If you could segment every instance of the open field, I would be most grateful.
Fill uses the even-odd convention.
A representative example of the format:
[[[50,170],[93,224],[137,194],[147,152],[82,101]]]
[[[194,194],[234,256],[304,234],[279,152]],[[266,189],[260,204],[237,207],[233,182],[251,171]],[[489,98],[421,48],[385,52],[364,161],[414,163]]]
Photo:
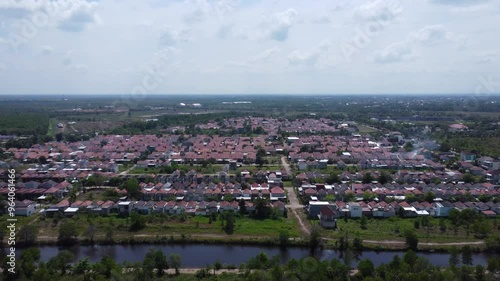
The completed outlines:
[[[361,134],[367,134],[377,132],[378,130],[372,127],[363,125],[359,125],[357,126],[359,130],[360,135]]]
[[[98,240],[105,237],[105,230],[111,226],[113,229],[113,239],[116,240],[133,237],[171,237],[169,236],[197,237],[230,239],[235,238],[239,239],[254,238],[278,239],[280,231],[287,231],[290,237],[299,237],[298,229],[295,226],[293,219],[285,218],[259,220],[246,217],[236,217],[235,225],[233,234],[229,235],[224,232],[222,228],[220,219],[210,222],[209,217],[199,216],[171,216],[151,215],[146,217],[147,222],[146,227],[138,231],[129,231],[130,223],[130,219],[111,215],[107,217],[97,217],[89,218],[85,215],[78,215],[72,218],[66,218],[59,220],[55,225],[53,219],[49,218],[42,220],[34,217],[30,218],[34,225],[39,229],[38,236],[47,241],[57,239],[60,225],[66,221],[75,221],[80,239],[86,239],[85,234],[88,228],[90,220],[95,225],[97,230],[95,236]]]
[[[414,224],[417,218],[399,218],[395,217],[387,219],[368,219],[366,229],[362,229],[360,225],[360,219],[350,219],[346,222],[342,219],[338,219],[338,230],[322,230],[321,233],[324,237],[337,239],[345,235],[346,230],[350,238],[358,237],[364,240],[391,241],[405,241],[403,234],[406,229],[412,230],[417,235],[420,242],[433,242],[438,243],[455,242],[482,241],[479,239],[475,238],[471,226],[471,230],[468,237],[466,231],[463,227],[458,227],[456,235],[454,231],[454,227],[449,219],[443,219],[447,229],[444,232],[439,229],[439,223],[440,219],[434,218],[430,218],[431,227],[427,228],[420,225],[419,229],[414,228]],[[500,223],[500,219],[492,219],[487,221],[492,225],[492,235],[500,235],[500,230],[498,226]],[[311,224],[318,224],[317,220],[313,220]]]

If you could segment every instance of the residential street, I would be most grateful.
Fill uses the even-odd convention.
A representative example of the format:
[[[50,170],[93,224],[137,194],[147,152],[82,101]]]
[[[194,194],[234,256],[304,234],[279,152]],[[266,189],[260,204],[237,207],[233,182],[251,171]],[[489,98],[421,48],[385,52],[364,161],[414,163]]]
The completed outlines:
[[[300,203],[297,197],[293,187],[285,187],[285,191],[286,190],[288,194],[288,197],[289,203],[285,206],[290,209],[292,214],[295,216],[301,226],[302,232],[308,235],[310,234],[310,230],[303,221],[301,217],[298,215],[297,210],[301,210],[304,206]],[[282,156],[281,161],[283,166],[286,171],[289,175],[292,175],[292,172],[290,166],[287,162],[284,156],[283,158]]]

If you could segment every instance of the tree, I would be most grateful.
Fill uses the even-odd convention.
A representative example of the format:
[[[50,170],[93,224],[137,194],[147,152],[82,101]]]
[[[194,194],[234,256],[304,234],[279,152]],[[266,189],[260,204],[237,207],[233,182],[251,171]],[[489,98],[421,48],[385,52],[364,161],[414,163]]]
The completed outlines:
[[[362,276],[364,277],[373,276],[375,272],[375,268],[373,263],[371,260],[367,259],[362,259],[364,260],[359,261],[358,265],[358,269]]]
[[[475,268],[475,280],[478,281],[485,281],[485,268],[481,265],[477,265]]]
[[[405,143],[404,148],[407,152],[409,152],[413,151],[414,147],[412,143],[409,141]]]
[[[113,226],[107,226],[105,229],[105,241],[108,242],[112,242],[113,240],[114,233],[114,229]]]
[[[367,228],[367,220],[366,216],[362,216],[360,220],[360,225],[361,229],[362,229],[366,230]]]
[[[285,273],[282,266],[278,265],[275,265],[271,270],[271,272],[272,280],[276,280],[277,281],[283,280],[284,273]]]
[[[85,233],[85,234],[90,241],[91,244],[95,243],[94,242],[94,238],[97,231],[97,229],[96,225],[91,222],[90,222]]]
[[[489,272],[496,273],[499,269],[500,271],[500,259],[498,258],[489,258],[487,261],[487,269]]]
[[[244,199],[240,199],[239,202],[239,210],[240,214],[245,215],[246,213],[246,208]]]
[[[280,247],[286,247],[287,243],[288,245],[289,236],[288,231],[285,230],[281,230],[279,234],[279,243]]]
[[[160,250],[156,250],[152,247],[145,256],[144,260],[143,261],[143,267],[147,276],[152,276],[153,274],[153,270],[156,270],[157,276],[160,276],[164,274],[164,270],[169,268],[168,267],[167,259],[164,253]]]
[[[418,238],[416,234],[411,230],[407,229],[404,233],[405,240],[406,242],[406,246],[410,249],[414,251],[417,251],[418,249]]]
[[[267,201],[266,199],[262,198],[258,197],[260,198],[255,199],[254,203],[255,205],[255,217],[258,219],[263,219],[269,217],[271,211]]]
[[[215,273],[215,272],[221,269],[222,269],[222,263],[218,260],[216,260],[214,264],[214,275]]]
[[[460,251],[456,248],[454,247],[449,251],[450,255],[448,265],[449,263],[449,267],[453,268],[451,269],[458,267],[456,266],[460,263],[459,256]]]
[[[474,234],[475,238],[483,239],[487,237],[491,232],[492,228],[490,222],[481,217],[475,220],[472,227]]]
[[[357,251],[362,251],[363,249],[363,242],[361,238],[355,237],[353,240],[353,249]]]
[[[20,262],[20,266],[22,274],[24,274],[28,279],[31,278],[36,270],[35,262],[38,262],[40,258],[40,250],[37,248],[30,248],[26,250],[21,254]]]
[[[133,211],[130,216],[131,224],[129,228],[130,231],[137,231],[143,229],[146,225],[146,218],[138,213],[134,211]]]
[[[57,142],[61,142],[64,138],[64,137],[63,133],[57,133],[55,136]]]
[[[309,238],[309,245],[310,249],[315,249],[319,246],[320,246],[322,242],[321,237],[319,231],[319,229],[316,225],[312,227],[311,232]]]
[[[77,197],[76,192],[73,188],[73,191],[72,189],[69,195],[68,201],[70,205],[75,202]]]
[[[177,275],[179,274],[179,269],[181,266],[181,259],[180,255],[173,253],[169,255],[169,265],[175,269],[176,276]]]
[[[424,200],[430,203],[432,203],[436,197],[434,193],[429,191],[430,192],[425,193],[424,198]]]
[[[340,179],[338,173],[337,173],[334,172],[330,173],[328,177],[327,177],[325,181],[329,184],[338,183],[340,182]]]
[[[73,253],[67,250],[61,250],[58,254],[47,262],[47,268],[52,272],[60,272],[61,275],[64,275],[69,266],[69,262],[70,263],[74,260],[75,256]]]
[[[38,228],[32,225],[25,225],[23,226],[22,226],[17,236],[18,241],[25,245],[32,245],[36,242],[36,238],[38,233]]]
[[[380,177],[379,175],[378,182],[381,184],[385,184],[389,182],[392,182],[392,176],[385,171],[382,171]]]
[[[365,202],[373,200],[376,196],[376,195],[369,191],[365,191],[364,193],[363,191],[363,201],[365,201]]]
[[[75,243],[79,234],[78,229],[76,223],[75,223],[71,221],[67,221],[62,223],[59,229],[58,243],[62,244],[63,245],[70,245]]]
[[[99,274],[103,275],[109,280],[112,275],[113,271],[116,271],[121,272],[121,268],[119,264],[116,263],[113,259],[108,256],[105,256],[101,258],[100,262],[99,262],[95,264],[93,269]]]
[[[459,213],[459,220],[460,224],[464,224],[466,229],[466,234],[468,237],[469,233],[470,227],[471,222],[475,221],[477,217],[477,213],[474,210],[470,209],[466,209],[460,212]]]
[[[136,178],[131,178],[129,179],[123,183],[122,187],[127,191],[128,195],[132,198],[136,198],[136,199],[140,198],[140,190],[139,183]]]
[[[418,259],[418,257],[414,251],[410,249],[410,250],[407,251],[403,257],[403,261],[411,267],[409,268],[413,268]]]
[[[441,232],[442,233],[446,232],[447,229],[446,224],[444,220],[445,219],[440,219],[439,222],[439,228]]]
[[[456,209],[451,209],[448,217],[451,221],[453,225],[459,225],[460,221],[460,211],[459,211]]]
[[[223,229],[226,233],[227,234],[233,234],[234,232],[234,227],[235,219],[234,215],[232,211],[228,211],[221,214]]]
[[[326,195],[323,199],[323,201],[334,202],[335,202],[336,199],[335,195],[331,194]]]
[[[362,183],[367,184],[367,183],[371,183],[373,181],[373,177],[370,172],[366,172],[363,176],[362,179]]]
[[[256,160],[255,162],[258,166],[262,166],[265,162],[266,151],[261,147],[259,147],[256,154]]]
[[[467,246],[463,246],[462,249],[461,254],[462,252],[462,263],[465,265],[472,265],[472,260],[473,262],[472,255],[472,250],[470,246],[466,245]]]
[[[72,267],[72,271],[74,274],[78,274],[78,275],[82,274],[86,275],[85,274],[92,269],[92,265],[89,261],[89,258],[87,257],[81,260]]]
[[[466,183],[474,183],[476,179],[475,178],[472,174],[468,173],[465,173],[462,178],[462,182],[463,181]]]
[[[47,164],[47,159],[46,157],[42,155],[42,157],[41,155],[38,159],[39,164]]]

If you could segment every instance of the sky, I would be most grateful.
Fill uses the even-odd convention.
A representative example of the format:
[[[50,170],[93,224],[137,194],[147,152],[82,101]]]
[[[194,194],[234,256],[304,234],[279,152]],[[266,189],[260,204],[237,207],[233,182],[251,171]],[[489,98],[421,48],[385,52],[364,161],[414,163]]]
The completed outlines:
[[[329,0],[26,0],[0,0],[0,94],[127,94],[138,95],[161,94],[267,94],[429,94],[444,93],[491,94],[500,92],[500,1],[474,0],[373,0],[369,1]]]

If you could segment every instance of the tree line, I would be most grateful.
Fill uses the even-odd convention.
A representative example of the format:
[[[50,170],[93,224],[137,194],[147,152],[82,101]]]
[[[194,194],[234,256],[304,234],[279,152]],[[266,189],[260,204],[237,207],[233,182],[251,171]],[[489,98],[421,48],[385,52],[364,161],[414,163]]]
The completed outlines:
[[[448,267],[435,266],[426,258],[417,256],[412,250],[408,250],[402,257],[395,255],[390,262],[377,266],[369,259],[363,259],[358,261],[356,266],[352,266],[346,258],[340,259],[320,260],[312,256],[296,259],[292,258],[286,263],[281,262],[279,256],[270,257],[263,252],[238,265],[230,264],[223,264],[218,260],[199,269],[193,274],[181,274],[182,260],[180,255],[172,253],[168,256],[160,249],[151,248],[145,255],[142,261],[118,263],[108,256],[103,256],[98,262],[92,262],[87,258],[77,261],[74,254],[67,250],[61,250],[58,254],[47,261],[42,261],[40,249],[36,248],[28,248],[21,253],[15,275],[5,269],[0,276],[0,280],[34,280],[38,281],[69,280],[174,280],[187,281],[191,280],[278,281],[325,281],[329,280],[342,281],[427,280],[452,281],[460,280],[467,281],[481,281],[498,280],[500,272],[500,258],[490,258],[486,267],[481,265],[472,266],[472,257],[470,252],[462,251],[462,259],[456,251],[450,255]],[[227,273],[219,274],[221,269],[230,269]],[[6,259],[3,260],[2,267],[7,268]]]

